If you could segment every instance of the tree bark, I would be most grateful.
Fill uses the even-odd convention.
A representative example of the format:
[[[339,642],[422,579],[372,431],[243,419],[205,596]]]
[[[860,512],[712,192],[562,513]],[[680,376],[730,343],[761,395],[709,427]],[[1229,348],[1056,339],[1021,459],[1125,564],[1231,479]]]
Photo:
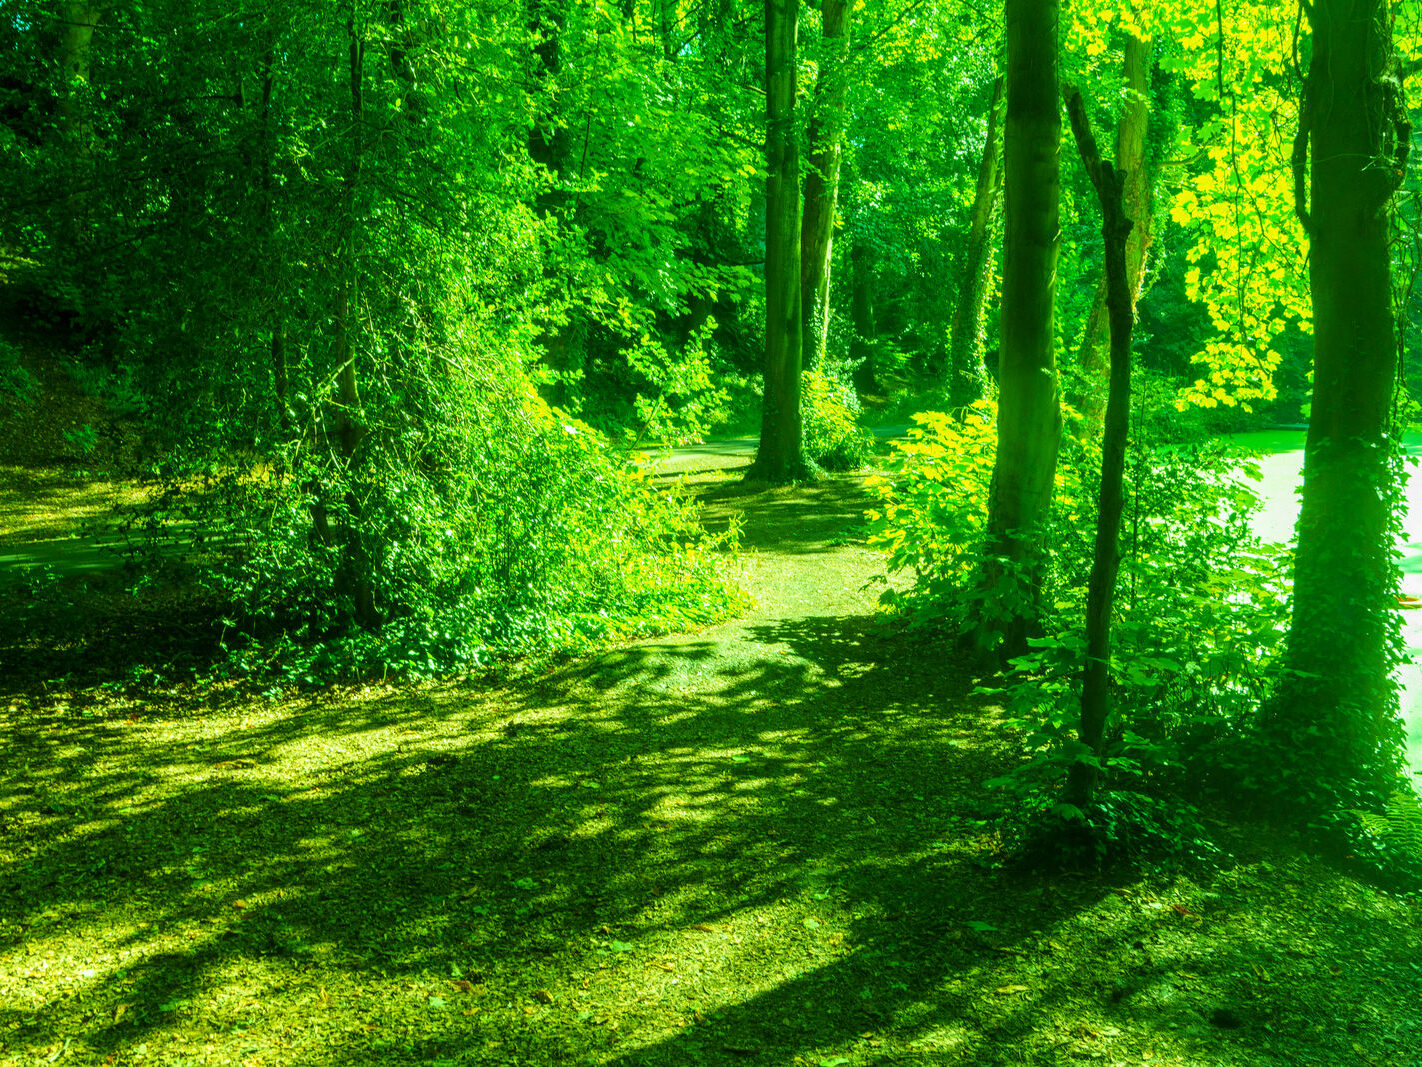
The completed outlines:
[[[1312,7],[1313,49],[1302,111],[1299,150],[1310,148],[1312,205],[1297,204],[1310,235],[1310,281],[1314,314],[1314,386],[1306,451],[1294,579],[1294,612],[1284,660],[1291,671],[1269,711],[1288,765],[1333,793],[1386,792],[1395,780],[1401,734],[1390,650],[1396,638],[1393,510],[1398,501],[1391,465],[1390,420],[1397,367],[1389,252],[1389,201],[1402,179],[1410,133],[1393,55],[1387,5],[1381,0],[1316,0]]]
[[[1146,150],[1149,131],[1151,42],[1126,33],[1123,42],[1123,79],[1127,90],[1118,123],[1115,162],[1126,174],[1124,191],[1125,209],[1132,226],[1126,245],[1126,267],[1133,312],[1143,284],[1145,259],[1154,235],[1151,225],[1154,180],[1146,165]],[[1075,395],[1070,398],[1072,405],[1083,415],[1086,432],[1093,436],[1101,430],[1105,399],[1101,387],[1108,374],[1108,362],[1101,354],[1108,337],[1108,281],[1103,272],[1084,327],[1078,357],[1079,376]]]
[[[808,128],[809,160],[805,179],[801,263],[802,347],[805,368],[814,369],[823,362],[829,318],[829,287],[843,138],[846,122],[846,88],[844,64],[848,38],[848,0],[822,0],[822,42],[813,113]]]
[[[764,390],[761,437],[756,457],[747,474],[748,479],[780,484],[809,477],[811,470],[803,451],[800,404],[801,396],[802,342],[800,288],[800,203],[799,154],[795,129],[797,0],[765,0],[767,113],[766,256],[765,268],[766,308]]]
[[[1000,74],[995,80],[988,114],[987,137],[980,165],[967,245],[959,274],[959,288],[951,325],[947,371],[950,407],[964,408],[984,396],[985,373],[982,361],[982,315],[987,293],[998,209],[1002,193],[1001,142],[1000,138],[1005,80]]]
[[[1105,278],[1109,313],[1110,373],[1103,440],[1097,526],[1086,613],[1086,657],[1078,738],[1087,751],[1070,766],[1063,800],[1081,810],[1091,802],[1100,777],[1106,725],[1110,716],[1109,669],[1112,639],[1111,620],[1119,563],[1119,538],[1124,499],[1123,482],[1129,419],[1131,376],[1131,338],[1134,322],[1128,248],[1132,225],[1123,204],[1127,173],[1102,160],[1091,132],[1080,93],[1074,88],[1069,91],[1067,107],[1078,148],[1101,204]]]
[[[1062,425],[1054,350],[1054,305],[1059,237],[1059,148],[1061,124],[1057,94],[1058,0],[1006,0],[1007,98],[1005,129],[1005,222],[997,452],[990,496],[982,607],[977,637],[984,647],[1001,640],[999,652],[1007,658],[1027,651],[1027,637],[1038,629],[1045,553],[1041,525],[1048,518]]]

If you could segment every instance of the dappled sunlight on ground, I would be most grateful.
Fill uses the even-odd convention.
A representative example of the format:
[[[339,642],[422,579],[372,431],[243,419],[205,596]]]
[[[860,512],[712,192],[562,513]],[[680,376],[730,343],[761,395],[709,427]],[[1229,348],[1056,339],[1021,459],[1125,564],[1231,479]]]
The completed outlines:
[[[1001,869],[982,784],[1016,758],[999,710],[977,698],[948,646],[897,631],[860,588],[874,560],[857,544],[809,552],[793,540],[750,563],[759,606],[748,616],[699,633],[620,648],[501,686],[366,687],[279,702],[81,701],[61,690],[0,700],[0,761],[17,772],[0,783],[0,1062],[335,1064],[399,1062],[616,1065],[1143,1062],[1262,1064],[1347,1062],[1356,1044],[1373,1063],[1404,1063],[1422,1040],[1415,1011],[1422,938],[1414,912],[1302,857],[1244,840],[1219,872],[1140,879],[1038,878]]]

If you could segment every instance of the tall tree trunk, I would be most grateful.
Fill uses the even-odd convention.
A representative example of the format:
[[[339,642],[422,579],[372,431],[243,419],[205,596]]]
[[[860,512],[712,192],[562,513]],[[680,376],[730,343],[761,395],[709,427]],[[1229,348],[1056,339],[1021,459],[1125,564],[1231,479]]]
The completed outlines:
[[[1093,562],[1089,580],[1086,619],[1086,656],[1078,736],[1092,758],[1075,760],[1069,772],[1063,800],[1081,809],[1091,802],[1099,779],[1106,727],[1110,714],[1109,669],[1112,642],[1111,619],[1119,566],[1119,539],[1123,505],[1124,465],[1129,426],[1131,374],[1131,338],[1134,316],[1127,249],[1132,226],[1122,204],[1127,173],[1102,160],[1092,135],[1080,93],[1074,88],[1069,91],[1067,105],[1077,145],[1101,204],[1105,275],[1109,315],[1110,371]]]
[[[1313,47],[1295,156],[1299,213],[1310,235],[1309,265],[1314,317],[1314,380],[1295,561],[1293,619],[1285,653],[1290,673],[1270,711],[1286,764],[1332,793],[1391,789],[1398,758],[1397,698],[1389,651],[1398,627],[1392,605],[1397,583],[1392,521],[1398,493],[1390,470],[1390,411],[1397,368],[1389,253],[1389,202],[1403,176],[1409,131],[1384,0],[1316,0],[1312,7]],[[1312,205],[1303,203],[1303,163],[1310,148]]]
[[[823,362],[828,327],[830,274],[843,139],[846,122],[846,88],[844,62],[848,37],[848,0],[822,0],[822,40],[813,111],[808,130],[809,158],[805,181],[801,260],[802,350],[805,367],[813,369]]]
[[[764,390],[761,437],[756,457],[746,478],[774,483],[783,483],[807,477],[812,473],[803,451],[800,404],[801,398],[802,341],[800,287],[800,203],[799,154],[795,128],[797,11],[799,0],[765,0],[767,113],[766,256],[765,266],[766,308]]]
[[[1041,525],[1048,518],[1062,425],[1054,350],[1054,305],[1059,237],[1059,148],[1061,124],[1057,92],[1058,0],[1006,0],[1007,100],[1005,131],[1005,223],[997,453],[990,495],[983,606],[979,622],[979,642],[989,646],[1002,637],[1001,654],[1009,656],[1025,653],[1027,637],[1038,628],[1045,553]]]
[[[947,371],[950,405],[955,408],[965,407],[984,396],[985,374],[982,362],[982,314],[987,292],[998,209],[1002,191],[1001,143],[1000,137],[1005,80],[1000,74],[995,80],[988,114],[987,137],[980,165],[967,245],[959,274],[959,288],[951,325]]]
[[[93,177],[94,127],[91,118],[90,74],[94,35],[104,6],[91,0],[68,0],[64,4],[59,46],[56,57],[61,83],[57,112],[57,127],[63,148],[70,161],[70,190],[63,203],[64,217],[60,226],[60,239],[69,255],[77,255],[89,242],[89,215],[91,195],[87,188]]]
[[[1126,216],[1133,222],[1126,246],[1126,265],[1132,309],[1139,298],[1144,275],[1145,259],[1154,235],[1151,225],[1154,177],[1146,166],[1146,151],[1150,122],[1150,94],[1151,42],[1126,33],[1123,40],[1123,78],[1126,90],[1117,130],[1116,163],[1126,174],[1124,193]],[[1108,372],[1108,362],[1101,353],[1108,339],[1108,281],[1103,272],[1084,327],[1079,351],[1076,395],[1069,398],[1073,406],[1083,414],[1085,431],[1093,436],[1101,429],[1105,398],[1101,389]]]

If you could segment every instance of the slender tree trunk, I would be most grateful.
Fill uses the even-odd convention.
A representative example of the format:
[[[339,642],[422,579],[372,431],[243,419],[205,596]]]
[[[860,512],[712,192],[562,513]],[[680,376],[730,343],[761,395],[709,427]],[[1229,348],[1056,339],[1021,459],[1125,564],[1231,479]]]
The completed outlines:
[[[1392,788],[1401,736],[1389,649],[1396,637],[1397,566],[1393,556],[1393,513],[1398,497],[1390,466],[1390,411],[1397,368],[1389,253],[1389,201],[1402,179],[1410,130],[1392,49],[1388,7],[1382,0],[1316,0],[1312,7],[1313,49],[1295,158],[1300,196],[1297,207],[1310,235],[1309,266],[1314,315],[1314,379],[1295,561],[1293,619],[1285,652],[1291,673],[1270,710],[1285,765],[1333,793],[1380,792]],[[1303,203],[1303,166],[1310,147],[1312,205]]]
[[[267,276],[267,297],[270,301],[270,360],[277,424],[283,444],[290,440],[293,432],[285,326],[281,293],[282,285],[282,255],[279,247],[274,176],[277,136],[274,107],[276,48],[272,43],[263,56],[260,114],[261,136],[261,162],[260,183],[262,194],[261,244]]]
[[[533,51],[538,63],[535,75],[535,117],[528,144],[530,156],[555,177],[564,174],[571,142],[569,129],[556,121],[556,102],[554,98],[558,79],[562,72],[562,38],[567,23],[563,4],[557,0],[529,0],[528,28],[537,38]],[[561,192],[553,190],[541,197],[542,206],[550,209],[561,202]]]
[[[338,593],[350,596],[356,625],[369,629],[379,625],[371,581],[369,556],[361,521],[361,503],[358,492],[359,449],[366,430],[362,424],[355,345],[357,296],[356,223],[364,148],[363,76],[364,46],[353,19],[348,23],[351,114],[351,146],[345,181],[345,210],[333,317],[336,330],[332,357],[336,370],[333,410],[334,433],[348,488],[345,500],[347,519],[341,532],[343,557]]]
[[[766,0],[767,159],[768,163],[766,222],[766,311],[764,385],[761,435],[756,458],[746,478],[774,483],[783,483],[807,477],[812,473],[803,453],[800,403],[801,397],[800,206],[799,155],[795,128],[797,0]]]
[[[878,384],[874,356],[877,331],[873,298],[873,267],[868,242],[857,239],[851,246],[850,260],[851,270],[851,323],[853,332],[849,356],[854,365],[853,381],[860,394],[875,393]]]
[[[848,36],[848,0],[822,0],[822,42],[813,113],[809,124],[808,139],[810,154],[805,181],[802,225],[801,292],[804,364],[811,370],[823,362],[828,327],[831,260],[846,114],[846,88],[844,62]]]
[[[947,370],[950,406],[963,408],[981,398],[985,388],[985,373],[982,361],[982,314],[987,294],[998,210],[1002,192],[1002,177],[1000,129],[1005,98],[1005,79],[1000,74],[995,80],[988,114],[987,137],[980,165],[967,245],[959,276],[959,288],[952,319]]]
[[[1116,150],[1116,164],[1126,172],[1124,195],[1127,216],[1133,224],[1126,245],[1126,267],[1133,310],[1143,284],[1145,259],[1154,235],[1151,225],[1154,175],[1147,170],[1146,155],[1149,121],[1151,42],[1128,34],[1123,39],[1123,75],[1126,93],[1118,123]],[[1093,436],[1101,430],[1105,398],[1101,390],[1108,373],[1108,361],[1101,355],[1108,338],[1108,281],[1103,272],[1084,327],[1078,357],[1079,372],[1076,393],[1069,400],[1083,414],[1085,431]]]
[[[1105,272],[1109,313],[1110,372],[1093,563],[1089,580],[1086,619],[1086,657],[1078,737],[1095,761],[1079,759],[1070,768],[1064,796],[1065,802],[1082,809],[1091,801],[1099,779],[1106,727],[1110,715],[1109,668],[1112,641],[1111,620],[1119,563],[1119,539],[1124,497],[1123,486],[1129,419],[1131,376],[1131,338],[1134,316],[1127,248],[1133,225],[1125,213],[1123,192],[1128,173],[1102,160],[1092,135],[1081,96],[1074,87],[1069,92],[1067,105],[1076,142],[1101,204]]]
[[[1061,124],[1057,92],[1058,0],[1006,0],[1007,100],[1005,131],[1005,224],[997,452],[990,496],[983,607],[977,636],[980,644],[991,645],[1001,636],[1000,653],[1008,657],[1026,652],[1028,636],[1038,628],[1045,553],[1041,525],[1048,518],[1062,425],[1054,350],[1054,305],[1059,235],[1059,148]]]

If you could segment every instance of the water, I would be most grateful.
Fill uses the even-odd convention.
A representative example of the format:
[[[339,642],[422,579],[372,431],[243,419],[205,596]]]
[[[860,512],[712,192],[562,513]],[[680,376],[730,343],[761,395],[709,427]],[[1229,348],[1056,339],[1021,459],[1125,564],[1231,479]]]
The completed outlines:
[[[1256,486],[1264,502],[1253,523],[1256,534],[1268,541],[1292,540],[1299,510],[1298,490],[1301,483],[1305,436],[1304,431],[1267,431],[1229,436],[1231,442],[1262,453],[1259,460],[1262,479]],[[1398,668],[1401,710],[1407,733],[1407,756],[1409,764],[1422,774],[1422,610],[1401,611],[1404,644],[1413,661]],[[1411,464],[1404,470],[1408,480],[1401,543],[1402,593],[1422,597],[1422,478]],[[1403,446],[1410,456],[1422,456],[1422,433],[1406,435]]]

